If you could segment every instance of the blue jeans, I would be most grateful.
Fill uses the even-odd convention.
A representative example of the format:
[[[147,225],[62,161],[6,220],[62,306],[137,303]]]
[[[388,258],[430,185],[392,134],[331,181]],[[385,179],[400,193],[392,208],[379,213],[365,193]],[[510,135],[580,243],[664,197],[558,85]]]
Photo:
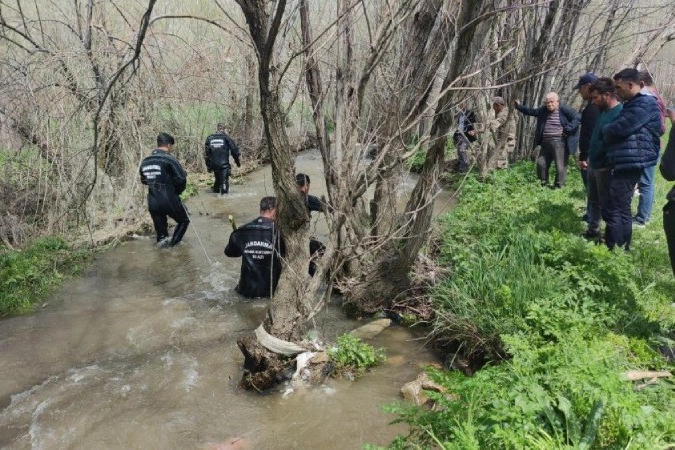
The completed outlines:
[[[607,246],[610,250],[617,246],[622,247],[627,251],[629,250],[632,237],[632,224],[631,203],[634,187],[641,175],[642,169],[636,169],[617,172],[613,170],[609,178],[609,203],[606,218],[605,216],[606,226],[605,240]]]
[[[634,219],[637,222],[644,225],[650,220],[654,199],[654,178],[656,166],[651,166],[643,169],[639,180],[637,184],[640,194],[637,211],[637,213]]]

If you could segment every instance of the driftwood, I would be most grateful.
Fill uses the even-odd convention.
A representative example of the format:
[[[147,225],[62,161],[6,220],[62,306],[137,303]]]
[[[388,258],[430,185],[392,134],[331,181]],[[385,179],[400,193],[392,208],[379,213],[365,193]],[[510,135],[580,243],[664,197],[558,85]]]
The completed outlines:
[[[654,379],[666,377],[671,377],[673,373],[666,371],[629,371],[622,374],[625,379],[629,381],[636,381],[646,379]]]

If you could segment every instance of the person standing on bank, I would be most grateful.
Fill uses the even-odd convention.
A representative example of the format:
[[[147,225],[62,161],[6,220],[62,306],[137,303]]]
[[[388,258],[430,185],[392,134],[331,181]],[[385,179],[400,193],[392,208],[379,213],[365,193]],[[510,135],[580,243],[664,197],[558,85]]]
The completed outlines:
[[[675,276],[675,187],[673,187],[667,195],[667,202],[663,209],[663,225],[666,236],[672,270]],[[659,168],[662,175],[667,181],[675,181],[675,109],[668,109],[667,114],[671,122],[671,128],[667,145],[661,160]]]
[[[599,109],[592,101],[591,90],[591,83],[597,80],[597,76],[593,72],[589,72],[581,76],[577,84],[574,88],[578,90],[580,96],[585,103],[584,107],[581,113],[581,119],[578,145],[579,149],[578,160],[578,165],[581,171],[581,177],[587,193],[587,208],[582,220],[589,222],[589,210],[590,208],[588,199],[590,195],[588,191],[588,186],[589,148],[592,134],[594,130],[595,124],[600,113]]]
[[[639,73],[636,69],[626,68],[613,76],[616,91],[620,99],[624,101],[623,108],[614,121],[601,127],[604,139],[607,146],[607,156],[611,172],[609,183],[609,204],[606,222],[606,244],[610,250],[617,246],[629,252],[632,235],[632,224],[631,201],[633,197],[633,190],[644,170],[657,164],[660,150],[661,122],[661,114],[657,101],[653,96],[640,93],[641,88],[640,84]]]
[[[239,282],[234,290],[246,298],[271,297],[275,290],[281,273],[281,259],[285,254],[285,246],[276,223],[277,206],[275,197],[263,197],[260,202],[260,216],[251,222],[233,231],[224,250],[225,255],[229,257],[242,257],[242,261]]]
[[[470,166],[470,145],[477,139],[474,125],[477,121],[473,111],[467,110],[466,105],[466,101],[461,101],[458,106],[459,109],[458,124],[457,128],[453,135],[453,143],[457,152],[459,163],[459,172],[464,173],[468,171]]]
[[[558,94],[553,91],[545,95],[544,106],[537,108],[532,108],[521,104],[519,100],[514,100],[515,108],[525,115],[537,117],[534,140],[534,147],[541,146],[537,161],[537,174],[542,186],[548,186],[549,170],[552,162],[555,162],[556,175],[553,188],[560,188],[564,186],[569,155],[576,151],[578,129],[581,117],[575,110],[568,106],[560,103]]]
[[[205,145],[205,160],[208,172],[214,171],[214,178],[213,193],[226,194],[229,192],[229,177],[231,173],[230,154],[238,167],[241,167],[240,162],[240,153],[235,143],[226,132],[226,127],[224,123],[218,123],[216,133],[210,135],[206,138]]]
[[[157,148],[147,157],[142,162],[140,168],[140,175],[141,183],[148,186],[147,202],[149,211],[152,218],[156,234],[157,246],[162,247],[169,247],[174,246],[182,240],[190,222],[187,212],[179,196],[185,190],[187,182],[187,174],[176,158],[171,154],[175,142],[173,136],[162,132],[157,137]],[[171,239],[168,235],[168,222],[167,216],[178,222]]]

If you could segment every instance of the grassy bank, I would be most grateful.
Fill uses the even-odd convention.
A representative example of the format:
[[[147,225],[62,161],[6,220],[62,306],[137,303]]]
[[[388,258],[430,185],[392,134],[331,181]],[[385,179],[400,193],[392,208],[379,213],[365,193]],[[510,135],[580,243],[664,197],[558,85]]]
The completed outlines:
[[[458,206],[441,222],[443,236],[439,259],[453,270],[452,277],[434,289],[433,296],[437,316],[434,337],[456,351],[455,358],[488,363],[469,378],[458,371],[432,371],[431,376],[448,390],[449,395],[434,395],[439,405],[434,411],[401,405],[391,407],[411,429],[411,434],[394,442],[391,448],[416,448],[439,447],[449,449],[520,448],[549,449],[576,448],[667,448],[675,442],[675,382],[669,379],[628,381],[627,371],[674,370],[657,349],[675,339],[675,281],[668,259],[660,209],[669,186],[659,175],[652,222],[645,228],[634,230],[632,252],[610,251],[580,237],[586,226],[580,219],[584,209],[584,192],[577,170],[571,171],[569,185],[559,191],[538,187],[531,162],[495,174],[486,184],[471,179],[464,186]]]
[[[63,239],[50,237],[38,239],[25,249],[0,253],[0,318],[30,311],[50,294],[62,282],[64,278],[78,273],[83,269],[91,254],[88,250],[72,248]]]

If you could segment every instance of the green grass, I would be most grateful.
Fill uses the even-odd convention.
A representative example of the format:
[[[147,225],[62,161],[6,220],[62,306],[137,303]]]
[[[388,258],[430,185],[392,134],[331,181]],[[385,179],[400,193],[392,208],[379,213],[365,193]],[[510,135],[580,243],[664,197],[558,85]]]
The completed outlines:
[[[72,248],[59,238],[50,237],[36,240],[30,246],[23,250],[11,251],[0,253],[0,317],[23,313],[31,311],[35,305],[44,300],[56,287],[60,285],[64,278],[79,273],[89,259],[90,252],[83,249]]]
[[[648,384],[624,380],[621,373],[631,370],[675,370],[656,350],[656,344],[675,338],[675,280],[670,266],[659,207],[671,186],[657,174],[656,202],[650,225],[634,231],[632,252],[611,251],[580,238],[586,226],[580,219],[585,209],[585,197],[578,170],[570,170],[568,186],[558,191],[539,187],[532,163],[521,163],[505,171],[497,171],[484,184],[471,177],[465,182],[457,207],[440,222],[442,234],[438,260],[451,269],[452,276],[434,288],[432,294],[436,315],[433,336],[455,352],[453,358],[487,363],[471,377],[452,370],[430,370],[430,375],[452,395],[430,394],[438,404],[431,410],[400,404],[387,407],[410,426],[410,435],[398,437],[389,448],[538,448],[542,449],[601,448],[664,448],[675,443],[675,382],[667,379]]]

